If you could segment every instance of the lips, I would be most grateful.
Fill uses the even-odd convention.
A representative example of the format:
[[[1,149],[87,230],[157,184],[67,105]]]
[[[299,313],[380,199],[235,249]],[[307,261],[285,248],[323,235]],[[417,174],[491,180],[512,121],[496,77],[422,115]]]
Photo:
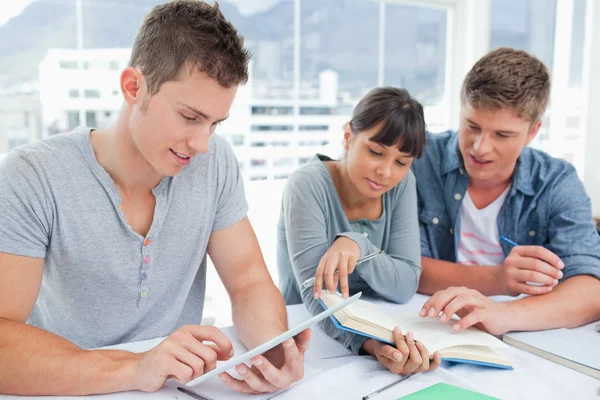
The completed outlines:
[[[367,180],[372,188],[375,190],[380,190],[384,188],[386,186],[377,182],[367,178]]]
[[[471,163],[472,164],[478,167],[484,167],[489,165],[493,162],[491,160],[487,160],[476,157],[474,155],[470,154],[469,155],[469,156]]]
[[[176,163],[183,166],[188,165],[191,159],[189,155],[182,153],[177,152],[172,149],[170,149],[172,155]]]

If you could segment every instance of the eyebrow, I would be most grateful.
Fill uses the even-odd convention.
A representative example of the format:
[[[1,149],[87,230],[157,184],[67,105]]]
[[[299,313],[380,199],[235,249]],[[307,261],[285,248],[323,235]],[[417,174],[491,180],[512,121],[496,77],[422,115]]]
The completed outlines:
[[[193,112],[198,115],[207,120],[211,120],[210,116],[209,116],[203,112],[193,107],[183,103],[177,103],[181,106]],[[225,121],[228,117],[229,119],[229,113],[228,115],[221,119],[215,122],[219,123],[220,122]]]
[[[518,132],[510,130],[497,130],[496,133],[511,134],[518,134]],[[470,124],[478,127],[479,129],[480,127],[480,125],[473,121],[468,118],[465,117],[465,120]]]

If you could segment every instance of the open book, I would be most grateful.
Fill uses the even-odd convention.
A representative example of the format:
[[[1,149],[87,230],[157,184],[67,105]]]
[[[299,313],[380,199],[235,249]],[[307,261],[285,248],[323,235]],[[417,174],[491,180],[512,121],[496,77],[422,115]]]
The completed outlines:
[[[452,329],[452,323],[443,323],[437,318],[422,318],[417,315],[390,316],[377,305],[367,301],[359,299],[352,304],[336,312],[330,317],[335,325],[340,329],[379,340],[394,345],[393,336],[393,330],[395,326],[399,327],[403,333],[412,332],[415,338],[423,343],[432,357],[434,353],[439,351],[441,358],[446,361],[477,364],[506,369],[512,369],[512,365],[499,350],[508,346],[494,336],[472,327],[456,333]],[[344,300],[340,294],[323,291],[319,301],[326,308],[330,308]]]

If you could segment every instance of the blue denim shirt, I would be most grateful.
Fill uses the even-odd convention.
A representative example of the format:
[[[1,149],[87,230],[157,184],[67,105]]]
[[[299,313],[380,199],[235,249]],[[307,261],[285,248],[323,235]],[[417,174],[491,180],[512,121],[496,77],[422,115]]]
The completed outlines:
[[[560,257],[565,264],[563,280],[576,275],[590,275],[600,278],[600,238],[593,223],[590,201],[574,167],[566,161],[554,158],[543,152],[525,147],[517,163],[510,191],[498,215],[497,220],[499,235],[504,236],[522,245],[537,245],[545,247]],[[427,143],[423,157],[414,161],[412,167],[417,183],[421,246],[422,256],[453,262],[457,262],[457,251],[460,235],[460,209],[469,181],[458,146],[458,136],[456,132],[449,131],[439,134],[428,134]],[[511,251],[511,245],[500,242],[505,256]]]

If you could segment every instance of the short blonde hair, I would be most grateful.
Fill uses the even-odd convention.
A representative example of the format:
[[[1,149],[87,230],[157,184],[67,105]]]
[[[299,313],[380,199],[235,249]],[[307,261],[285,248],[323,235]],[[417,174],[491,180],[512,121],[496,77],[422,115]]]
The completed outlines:
[[[541,119],[548,105],[550,93],[550,75],[546,66],[538,59],[524,51],[510,48],[499,48],[488,53],[479,60],[467,74],[462,85],[461,96],[462,105],[467,102],[474,107],[495,110],[503,108],[512,109],[519,117],[528,119],[531,123],[535,123]]]

